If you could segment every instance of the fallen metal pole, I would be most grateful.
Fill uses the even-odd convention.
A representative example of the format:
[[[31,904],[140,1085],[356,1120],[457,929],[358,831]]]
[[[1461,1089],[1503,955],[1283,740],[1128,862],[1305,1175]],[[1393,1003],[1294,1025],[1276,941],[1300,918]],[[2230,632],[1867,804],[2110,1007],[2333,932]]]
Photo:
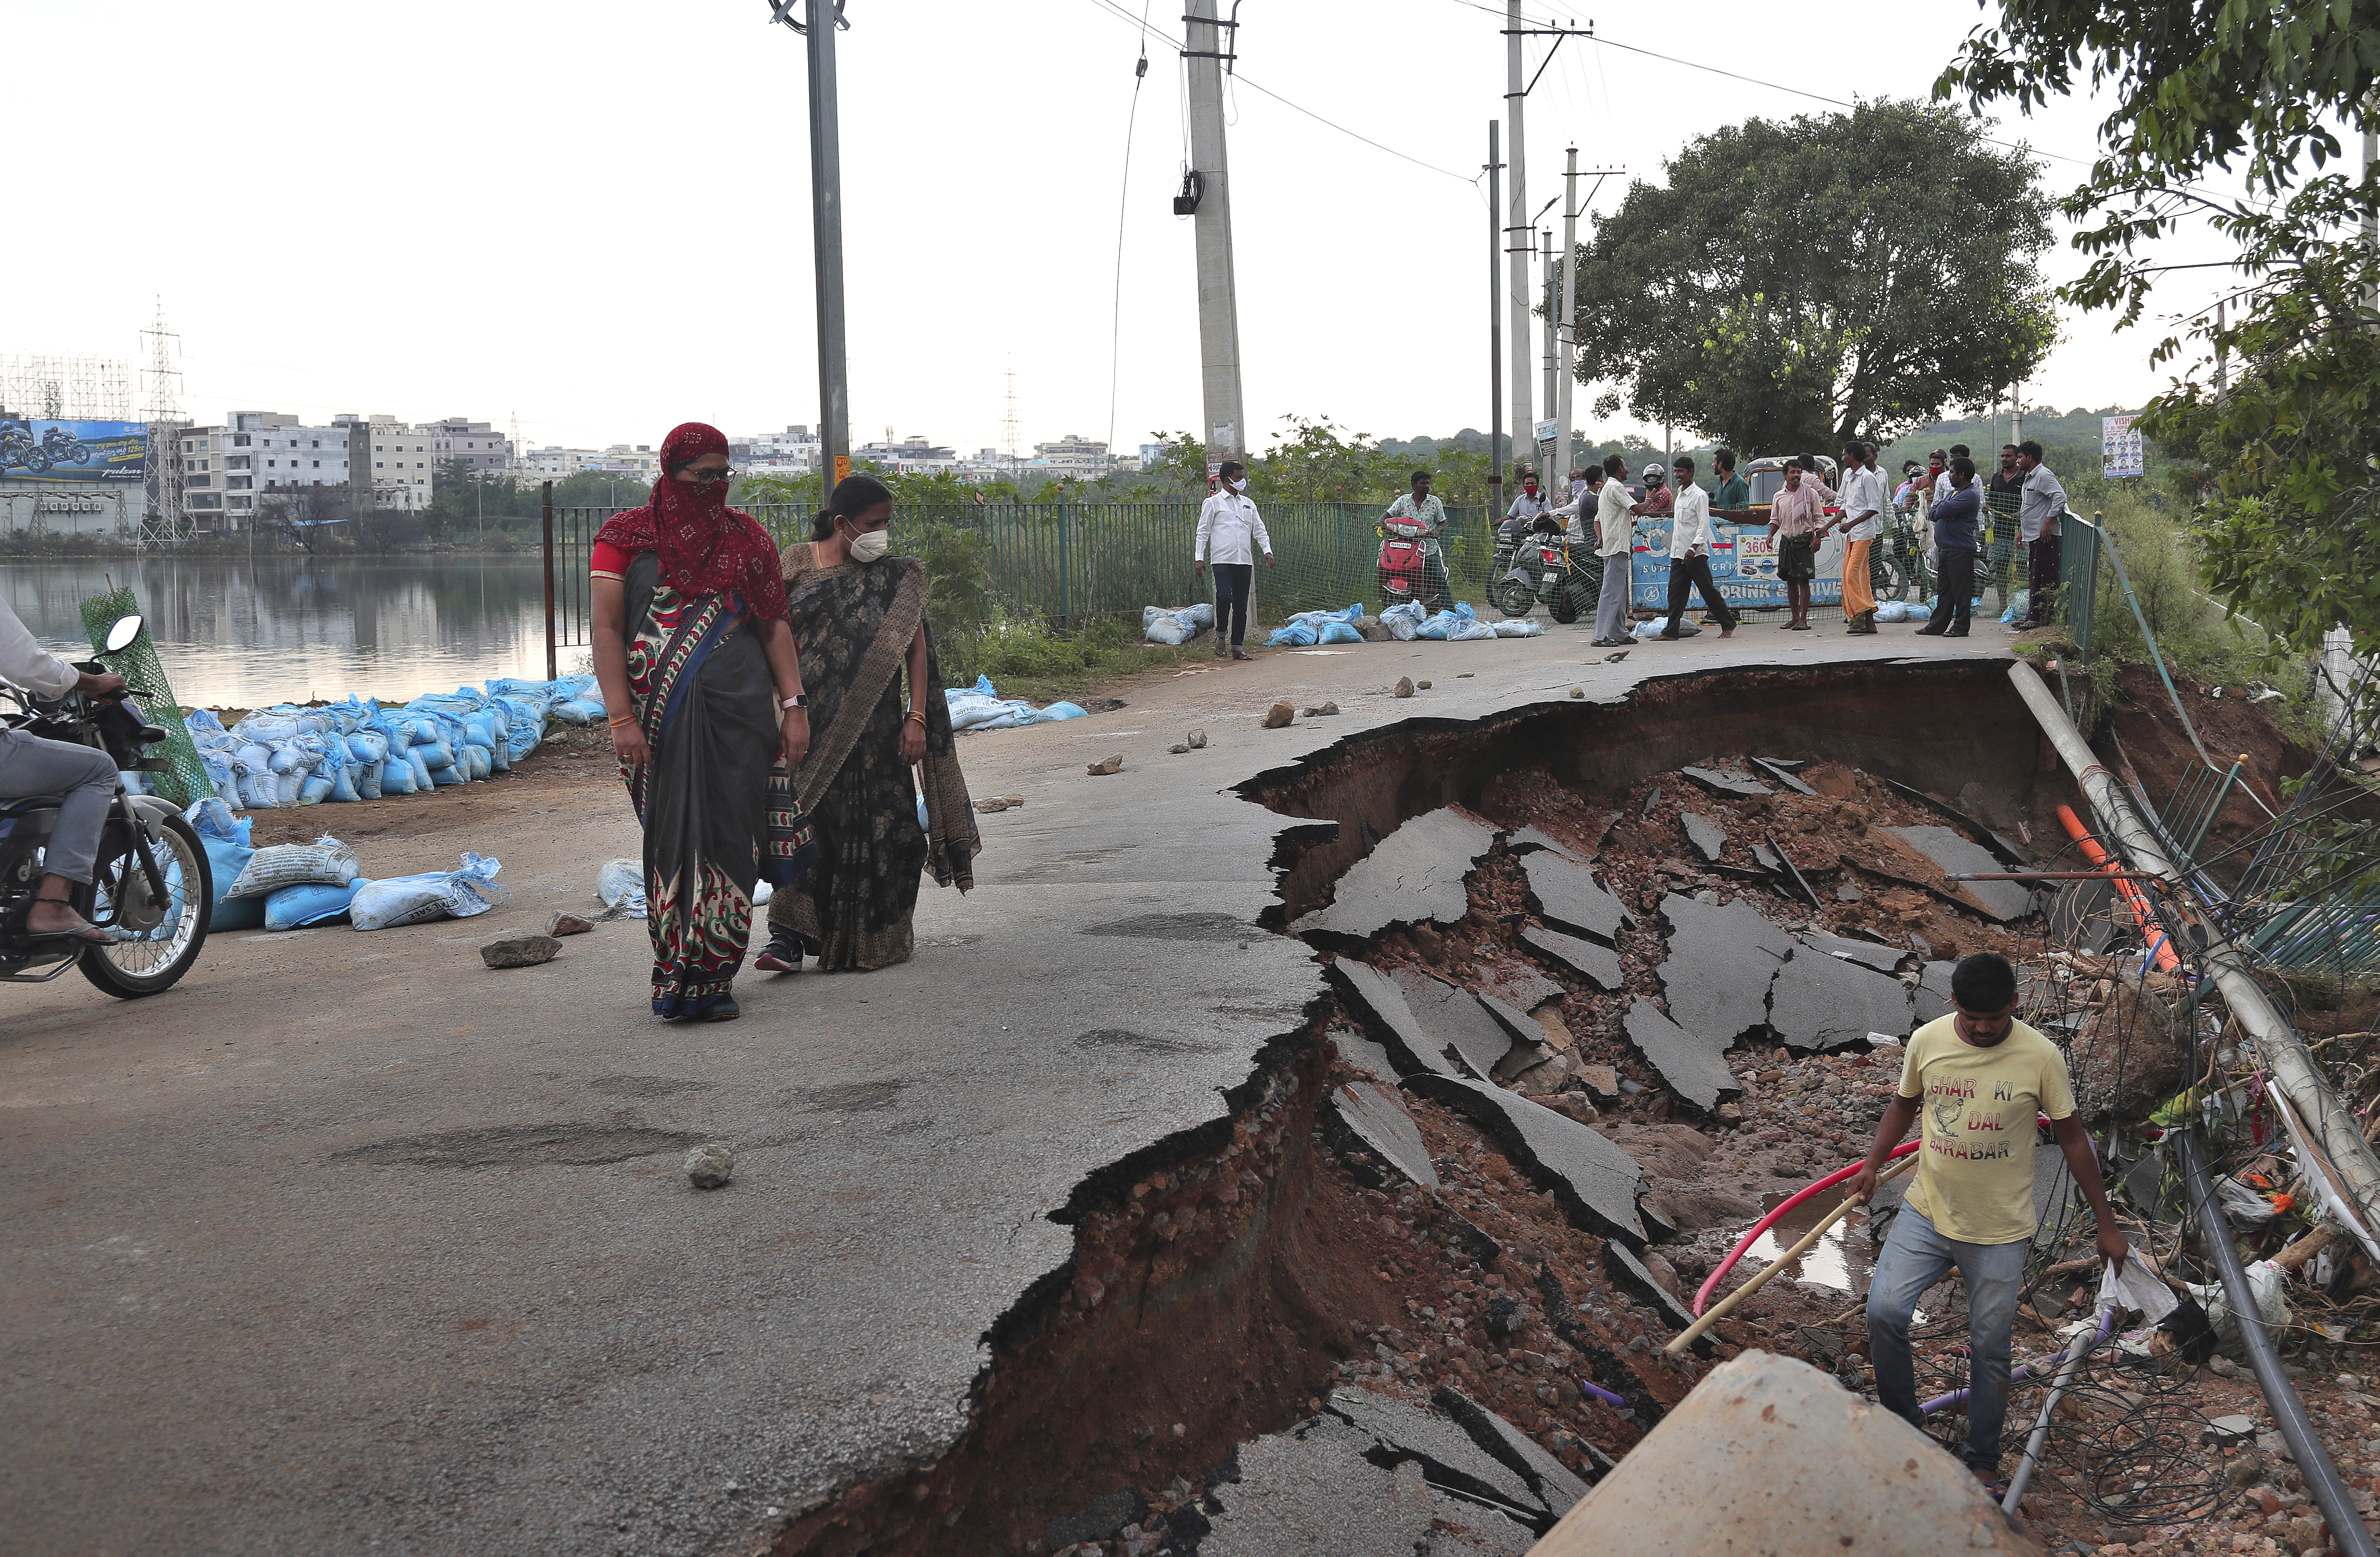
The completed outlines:
[[[2380,1223],[2380,1162],[2355,1119],[2323,1078],[2301,1038],[2253,975],[2243,955],[2211,923],[2199,923],[2208,938],[2198,956],[2267,1070],[2310,1128],[2358,1215],[2351,1230],[2375,1260],[2380,1260],[2380,1237],[2372,1229]],[[2182,868],[2168,858],[2150,827],[2139,817],[2115,778],[2098,760],[2044,682],[2029,665],[2020,662],[2010,667],[2010,681],[2072,774],[2098,817],[2105,834],[2119,845],[2129,865],[2162,876],[2178,888],[2185,886]],[[2175,911],[2186,911],[2190,894],[2185,890],[2168,894],[2167,901]]]
[[[2276,1427],[2329,1527],[2331,1543],[2343,1557],[2380,1557],[2380,1552],[2306,1414],[2306,1408],[2290,1383],[2259,1311],[2208,1172],[2194,1126],[2179,1130],[2179,1153],[2192,1201],[2200,1216],[2204,1240],[2217,1268],[2260,1390],[2273,1412]]]
[[[2060,1368],[2045,1398],[2015,1474],[2010,1478],[2001,1504],[2003,1511],[2012,1515],[2019,1509],[2047,1438],[2053,1413],[2084,1357],[2105,1338],[2112,1327],[2112,1310],[2102,1308],[2096,1331],[2077,1334],[2066,1351]]]

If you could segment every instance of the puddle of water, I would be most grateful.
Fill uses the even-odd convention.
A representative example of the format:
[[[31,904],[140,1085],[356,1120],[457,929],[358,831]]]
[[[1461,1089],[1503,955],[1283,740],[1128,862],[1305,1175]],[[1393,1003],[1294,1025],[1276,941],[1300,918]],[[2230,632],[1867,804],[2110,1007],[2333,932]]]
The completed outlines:
[[[1857,1210],[1830,1227],[1812,1248],[1780,1273],[1779,1277],[1827,1287],[1850,1297],[1864,1292],[1874,1261],[1867,1233],[1868,1213]],[[1831,1196],[1819,1196],[1803,1203],[1764,1233],[1745,1255],[1745,1261],[1773,1262],[1840,1202]],[[1791,1196],[1785,1192],[1764,1196],[1763,1213],[1772,1211]]]

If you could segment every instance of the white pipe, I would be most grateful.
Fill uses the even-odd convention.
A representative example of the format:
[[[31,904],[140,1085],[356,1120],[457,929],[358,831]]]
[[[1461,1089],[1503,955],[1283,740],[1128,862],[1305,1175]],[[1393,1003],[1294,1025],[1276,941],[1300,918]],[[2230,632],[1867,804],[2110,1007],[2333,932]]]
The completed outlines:
[[[2348,1226],[2375,1260],[2380,1260],[2380,1240],[2371,1229],[2380,1224],[2380,1159],[2315,1065],[2301,1038],[2251,972],[2245,957],[2209,923],[2200,923],[2209,938],[2199,956],[2272,1079],[2313,1130],[2319,1146],[2354,1202]],[[2152,829],[2136,815],[2112,774],[2102,765],[2045,682],[2029,665],[2020,662],[2010,666],[2010,681],[2075,778],[2098,817],[2131,867],[2160,876],[2179,890],[2165,897],[2167,906],[2188,911],[2184,875],[2165,854]],[[2319,1165],[2309,1163],[2310,1180],[2323,1172]]]

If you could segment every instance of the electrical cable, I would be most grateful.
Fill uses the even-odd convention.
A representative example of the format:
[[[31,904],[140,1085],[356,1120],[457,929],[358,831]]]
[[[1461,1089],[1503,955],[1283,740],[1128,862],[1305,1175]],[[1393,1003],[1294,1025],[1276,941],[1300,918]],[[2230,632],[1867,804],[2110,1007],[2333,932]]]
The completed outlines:
[[[1136,120],[1137,103],[1148,71],[1146,35],[1144,31],[1128,114],[1119,210],[1117,249],[1111,300],[1111,409],[1107,433],[1108,449],[1113,452],[1120,371],[1121,289],[1123,268],[1123,254],[1129,202],[1131,161]],[[1145,0],[1143,20],[1145,29],[1149,0]]]

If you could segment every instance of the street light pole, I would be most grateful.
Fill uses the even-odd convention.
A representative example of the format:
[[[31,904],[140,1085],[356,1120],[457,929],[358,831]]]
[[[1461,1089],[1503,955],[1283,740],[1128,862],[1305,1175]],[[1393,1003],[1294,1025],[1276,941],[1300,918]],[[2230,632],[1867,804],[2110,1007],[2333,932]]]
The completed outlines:
[[[772,20],[805,35],[807,47],[814,241],[814,262],[822,480],[827,490],[850,474],[847,380],[835,32],[849,26],[843,17],[844,0],[808,0],[808,24],[793,19],[794,7],[801,0],[769,0]]]

